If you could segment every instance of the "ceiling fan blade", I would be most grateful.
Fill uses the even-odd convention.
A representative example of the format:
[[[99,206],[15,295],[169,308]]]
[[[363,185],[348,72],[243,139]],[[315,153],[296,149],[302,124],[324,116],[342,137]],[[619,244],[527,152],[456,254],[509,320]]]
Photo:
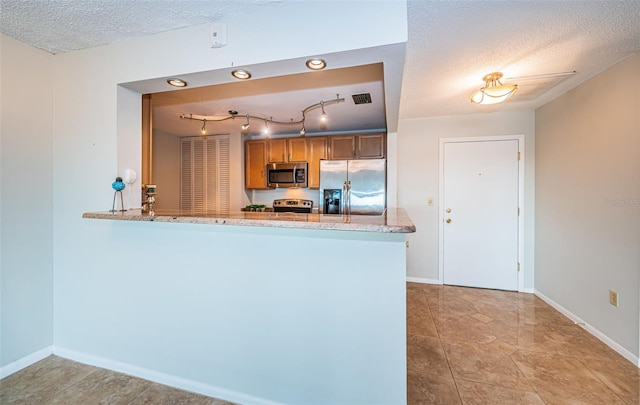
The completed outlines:
[[[573,75],[577,73],[578,72],[574,70],[574,71],[551,73],[537,75],[521,76],[517,76],[505,78],[505,82],[507,80],[529,80],[554,77],[567,76]]]

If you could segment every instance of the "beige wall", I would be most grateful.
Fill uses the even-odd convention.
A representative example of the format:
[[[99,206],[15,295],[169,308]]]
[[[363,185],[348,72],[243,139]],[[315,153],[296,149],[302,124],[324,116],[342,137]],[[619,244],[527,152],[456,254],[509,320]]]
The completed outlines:
[[[467,115],[405,120],[400,121],[397,137],[397,192],[398,206],[405,208],[416,226],[418,232],[408,235],[410,246],[407,252],[407,275],[410,280],[439,283],[438,255],[439,251],[438,241],[439,139],[453,137],[479,137],[513,135],[525,135],[525,186],[524,209],[525,231],[523,267],[525,291],[533,291],[534,274],[533,267],[534,173],[534,131],[534,111],[530,111],[483,113]],[[431,196],[434,200],[434,206],[427,206],[427,200]]]
[[[640,214],[640,54],[635,54],[536,111],[536,273],[535,286],[536,290],[579,318],[591,327],[637,357],[639,352]],[[619,308],[610,305],[608,299],[609,289],[619,292]]]
[[[158,209],[179,209],[180,205],[180,167],[181,163],[180,144],[180,138],[177,136],[158,131],[154,131],[153,136],[153,167],[152,171],[153,175],[153,184],[156,184],[158,191],[155,208]]]

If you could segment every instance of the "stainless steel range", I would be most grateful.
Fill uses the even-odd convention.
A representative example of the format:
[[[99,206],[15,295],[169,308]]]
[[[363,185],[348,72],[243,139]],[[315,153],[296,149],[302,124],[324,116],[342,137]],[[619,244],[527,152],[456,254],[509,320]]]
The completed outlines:
[[[274,200],[273,205],[274,212],[281,212],[304,213],[311,213],[313,208],[313,200],[295,199],[277,199],[279,200]]]

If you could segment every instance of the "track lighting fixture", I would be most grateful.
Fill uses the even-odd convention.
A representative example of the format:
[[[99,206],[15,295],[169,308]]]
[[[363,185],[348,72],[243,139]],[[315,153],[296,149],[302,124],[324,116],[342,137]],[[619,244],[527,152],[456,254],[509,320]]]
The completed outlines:
[[[306,118],[305,114],[305,110],[303,110],[302,113],[302,118],[301,123],[302,121],[302,126],[299,132],[301,136],[305,136],[306,135],[305,122],[305,118]]]
[[[265,125],[263,130],[263,134],[268,136],[269,134],[270,133],[267,119],[264,119],[264,121]]]
[[[300,134],[303,137],[306,133],[305,122],[307,118],[306,116],[309,111],[319,108],[321,109],[320,122],[321,129],[326,129],[327,115],[323,106],[344,102],[344,98],[340,98],[338,93],[335,99],[323,100],[315,104],[309,106],[302,110],[302,118],[296,121],[292,119],[285,121],[274,120],[272,116],[269,119],[248,114],[244,114],[246,122],[241,125],[241,134],[248,135],[250,124],[250,120],[253,119],[264,121],[263,135],[268,135],[270,131],[269,125],[301,125]],[[194,121],[202,121],[201,133],[206,135],[206,122],[219,122],[234,119],[238,116],[238,112],[234,110],[229,110],[227,116],[212,118],[214,117],[190,114],[181,114],[179,118]]]
[[[246,123],[241,126],[242,131],[247,131],[249,129],[250,125],[249,119],[249,115],[246,115]]]

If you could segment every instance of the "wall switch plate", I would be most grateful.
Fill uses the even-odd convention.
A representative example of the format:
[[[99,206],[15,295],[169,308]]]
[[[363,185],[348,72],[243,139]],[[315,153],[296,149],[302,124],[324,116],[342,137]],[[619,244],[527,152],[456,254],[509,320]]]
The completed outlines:
[[[618,293],[612,290],[610,290],[609,293],[609,300],[610,304],[616,307],[619,307],[618,294]]]

